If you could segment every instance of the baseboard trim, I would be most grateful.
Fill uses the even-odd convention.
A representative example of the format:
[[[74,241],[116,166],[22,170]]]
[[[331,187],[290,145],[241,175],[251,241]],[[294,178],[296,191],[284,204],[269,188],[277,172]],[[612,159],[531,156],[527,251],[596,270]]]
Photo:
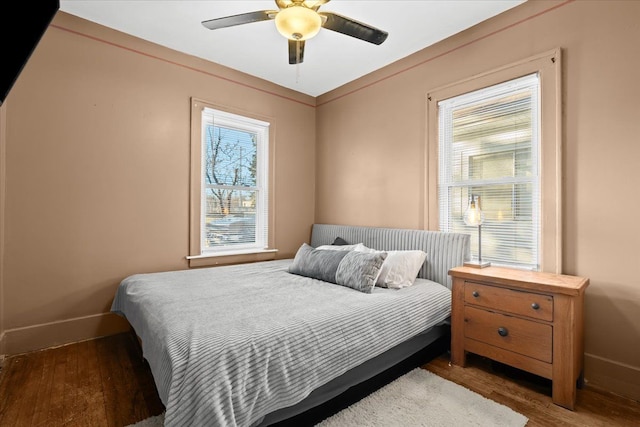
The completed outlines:
[[[19,328],[5,330],[1,346],[4,350],[6,355],[14,355],[57,346],[99,337],[116,334],[130,330],[130,326],[126,319],[113,313],[102,313],[93,315]]]
[[[6,355],[5,344],[5,331],[2,331],[0,334],[0,357],[4,362],[4,356]]]
[[[586,380],[589,384],[601,389],[609,391],[621,396],[640,401],[640,368],[612,360],[592,354],[585,353],[585,374]]]

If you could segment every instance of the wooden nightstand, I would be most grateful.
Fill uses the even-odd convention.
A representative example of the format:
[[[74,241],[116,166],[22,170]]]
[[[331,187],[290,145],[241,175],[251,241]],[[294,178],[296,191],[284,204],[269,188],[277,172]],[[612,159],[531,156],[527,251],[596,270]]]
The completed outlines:
[[[456,267],[449,271],[453,281],[451,332],[451,362],[456,365],[465,366],[466,352],[472,352],[552,380],[552,399],[554,403],[573,410],[576,398],[576,383],[582,383],[584,346],[583,341],[583,311],[584,293],[590,279],[575,276],[526,271],[497,267],[482,268]]]

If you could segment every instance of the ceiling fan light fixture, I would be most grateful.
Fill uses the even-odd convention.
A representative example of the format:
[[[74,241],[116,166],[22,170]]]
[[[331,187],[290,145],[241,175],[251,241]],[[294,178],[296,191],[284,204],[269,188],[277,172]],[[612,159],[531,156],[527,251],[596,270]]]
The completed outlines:
[[[322,24],[322,19],[318,13],[313,10],[301,5],[293,5],[279,11],[275,18],[276,27],[279,33],[288,39],[295,40],[306,40],[312,38],[319,32]]]

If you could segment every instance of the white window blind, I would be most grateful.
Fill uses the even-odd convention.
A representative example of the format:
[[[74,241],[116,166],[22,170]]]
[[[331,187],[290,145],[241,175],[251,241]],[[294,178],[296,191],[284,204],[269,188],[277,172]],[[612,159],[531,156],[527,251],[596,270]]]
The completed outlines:
[[[480,206],[486,216],[482,227],[482,259],[496,264],[529,269],[539,269],[540,225],[540,206],[539,79],[537,73],[438,102],[439,138],[439,172],[438,193],[441,231],[468,233],[472,236],[471,248],[473,257],[477,257],[478,245],[478,228],[465,225],[463,218],[470,196],[479,196]]]
[[[268,245],[268,208],[267,179],[269,123],[221,111],[205,108],[202,113],[202,157],[201,250],[202,254],[220,252],[240,252],[253,249],[265,249]]]

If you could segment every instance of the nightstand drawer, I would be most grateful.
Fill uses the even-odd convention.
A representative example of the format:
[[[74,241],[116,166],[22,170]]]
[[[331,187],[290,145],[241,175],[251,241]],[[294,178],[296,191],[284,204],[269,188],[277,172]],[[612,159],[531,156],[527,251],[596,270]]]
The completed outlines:
[[[542,320],[553,321],[553,297],[546,295],[522,291],[518,291],[499,287],[485,285],[467,281],[465,283],[464,294],[465,302],[471,304],[529,317]]]
[[[549,363],[552,363],[552,326],[505,315],[477,308],[466,306],[464,310],[465,327],[464,332],[465,337],[473,339],[504,349]]]

